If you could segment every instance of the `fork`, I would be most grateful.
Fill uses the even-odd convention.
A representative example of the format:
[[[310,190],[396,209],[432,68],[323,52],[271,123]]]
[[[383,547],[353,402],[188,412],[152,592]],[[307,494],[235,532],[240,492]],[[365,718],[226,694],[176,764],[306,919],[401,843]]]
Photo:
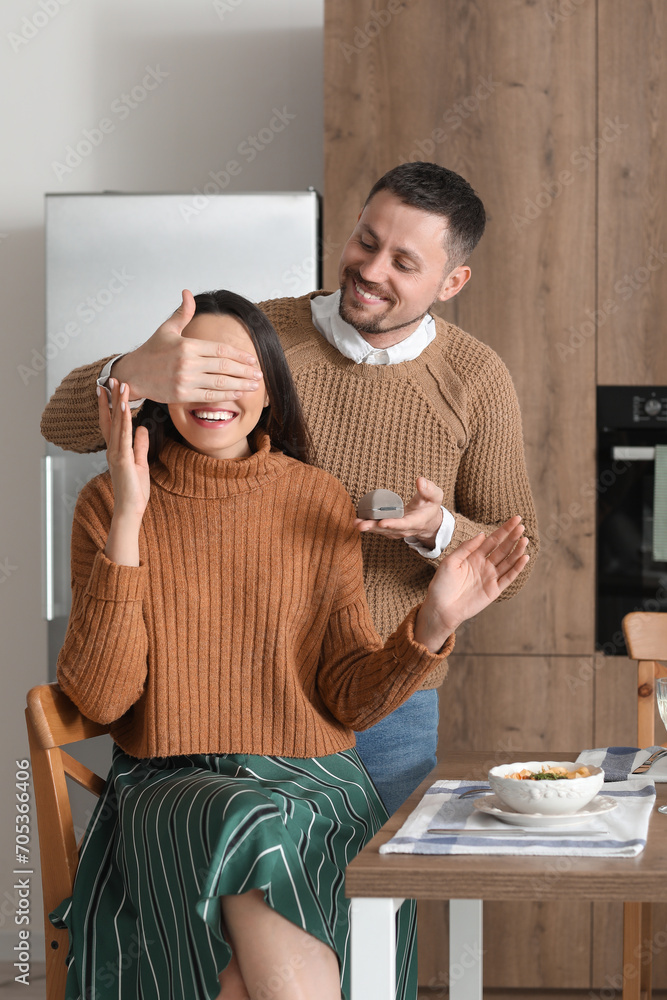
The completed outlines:
[[[667,753],[667,748],[661,748],[661,749],[653,753],[647,760],[632,771],[631,774],[642,774],[649,770],[653,763],[654,763],[661,758]]]

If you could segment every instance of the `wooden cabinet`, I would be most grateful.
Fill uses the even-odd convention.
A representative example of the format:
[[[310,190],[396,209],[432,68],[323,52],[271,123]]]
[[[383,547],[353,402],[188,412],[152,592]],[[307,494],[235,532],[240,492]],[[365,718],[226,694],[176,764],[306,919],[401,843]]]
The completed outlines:
[[[595,8],[591,3],[556,27],[549,22],[544,3],[485,0],[471,5],[465,0],[429,0],[402,7],[368,46],[352,55],[345,47],[370,15],[370,4],[328,2],[326,10],[325,196],[324,229],[327,239],[343,244],[375,179],[403,158],[431,158],[465,175],[483,199],[489,215],[487,231],[471,259],[473,278],[441,313],[496,349],[511,370],[522,409],[528,469],[536,500],[543,550],[528,587],[509,604],[490,609],[461,638],[459,648],[469,652],[586,655],[592,650],[594,558],[594,428],[595,341],[589,338],[572,356],[559,357],[559,345],[595,302],[595,168],[576,169],[571,160],[576,151],[595,137],[595,64],[586,57],[595,48]],[[337,287],[335,255],[330,255],[325,276],[326,287]]]
[[[662,0],[624,0],[612,3],[599,2],[598,50],[599,54],[598,97],[598,119],[609,135],[620,134],[601,150],[599,159],[598,212],[598,290],[596,322],[599,384],[667,384],[667,225],[665,221],[665,194],[667,190],[667,137],[664,130],[667,113],[667,78],[665,59],[667,27],[667,7]]]
[[[441,754],[450,747],[492,750],[511,741],[518,749],[567,748],[635,741],[634,674],[628,662],[594,655],[595,525],[595,384],[667,384],[667,339],[663,327],[667,304],[665,216],[667,74],[664,67],[667,8],[661,0],[543,0],[325,0],[325,194],[324,203],[325,287],[337,288],[337,258],[373,183],[384,171],[405,160],[430,159],[463,174],[482,197],[488,213],[487,231],[471,258],[472,280],[440,313],[494,348],[510,368],[521,404],[528,469],[538,511],[542,550],[528,585],[514,600],[492,607],[462,631],[441,696]],[[619,966],[620,916],[610,907],[495,904],[487,913],[486,982],[501,988],[603,988]],[[445,965],[444,908],[433,906],[425,916],[420,951],[420,980],[433,986]],[[519,933],[534,942],[559,938],[565,928],[575,950],[566,963],[543,955],[544,948],[518,959],[507,943]],[[667,985],[667,948],[657,959],[658,985]]]

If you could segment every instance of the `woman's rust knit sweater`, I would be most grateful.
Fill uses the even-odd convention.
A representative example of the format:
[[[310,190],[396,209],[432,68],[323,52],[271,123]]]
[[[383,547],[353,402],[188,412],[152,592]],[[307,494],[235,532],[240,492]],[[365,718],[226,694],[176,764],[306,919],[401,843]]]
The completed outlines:
[[[216,460],[169,440],[151,471],[151,493],[140,531],[140,567],[113,564],[104,554],[113,508],[113,492],[108,472],[84,486],[76,505],[72,537],[72,612],[56,675],[61,686],[87,717],[111,724],[112,737],[130,756],[141,757],[227,752],[310,757],[333,753],[354,746],[353,729],[366,729],[396,709],[451,652],[453,635],[437,655],[414,641],[415,606],[384,645],[373,626],[364,592],[360,540],[350,496],[332,475],[271,450],[268,435],[259,432],[257,452],[245,460]]]

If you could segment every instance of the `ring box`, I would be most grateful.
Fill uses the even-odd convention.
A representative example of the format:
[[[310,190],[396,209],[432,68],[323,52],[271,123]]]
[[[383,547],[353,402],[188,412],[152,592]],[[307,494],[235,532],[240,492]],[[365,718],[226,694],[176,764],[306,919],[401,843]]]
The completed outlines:
[[[386,489],[376,489],[364,495],[359,501],[357,507],[357,516],[363,520],[374,520],[402,518],[404,514],[404,508],[402,498],[395,493]]]

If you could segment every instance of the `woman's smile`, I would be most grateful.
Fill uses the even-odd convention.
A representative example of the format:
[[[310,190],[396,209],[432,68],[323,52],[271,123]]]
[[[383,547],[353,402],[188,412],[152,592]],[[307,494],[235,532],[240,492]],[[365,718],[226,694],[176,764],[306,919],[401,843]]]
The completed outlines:
[[[234,411],[226,409],[211,408],[201,409],[188,410],[189,415],[196,424],[212,429],[221,429],[230,423],[239,415],[238,411]]]

